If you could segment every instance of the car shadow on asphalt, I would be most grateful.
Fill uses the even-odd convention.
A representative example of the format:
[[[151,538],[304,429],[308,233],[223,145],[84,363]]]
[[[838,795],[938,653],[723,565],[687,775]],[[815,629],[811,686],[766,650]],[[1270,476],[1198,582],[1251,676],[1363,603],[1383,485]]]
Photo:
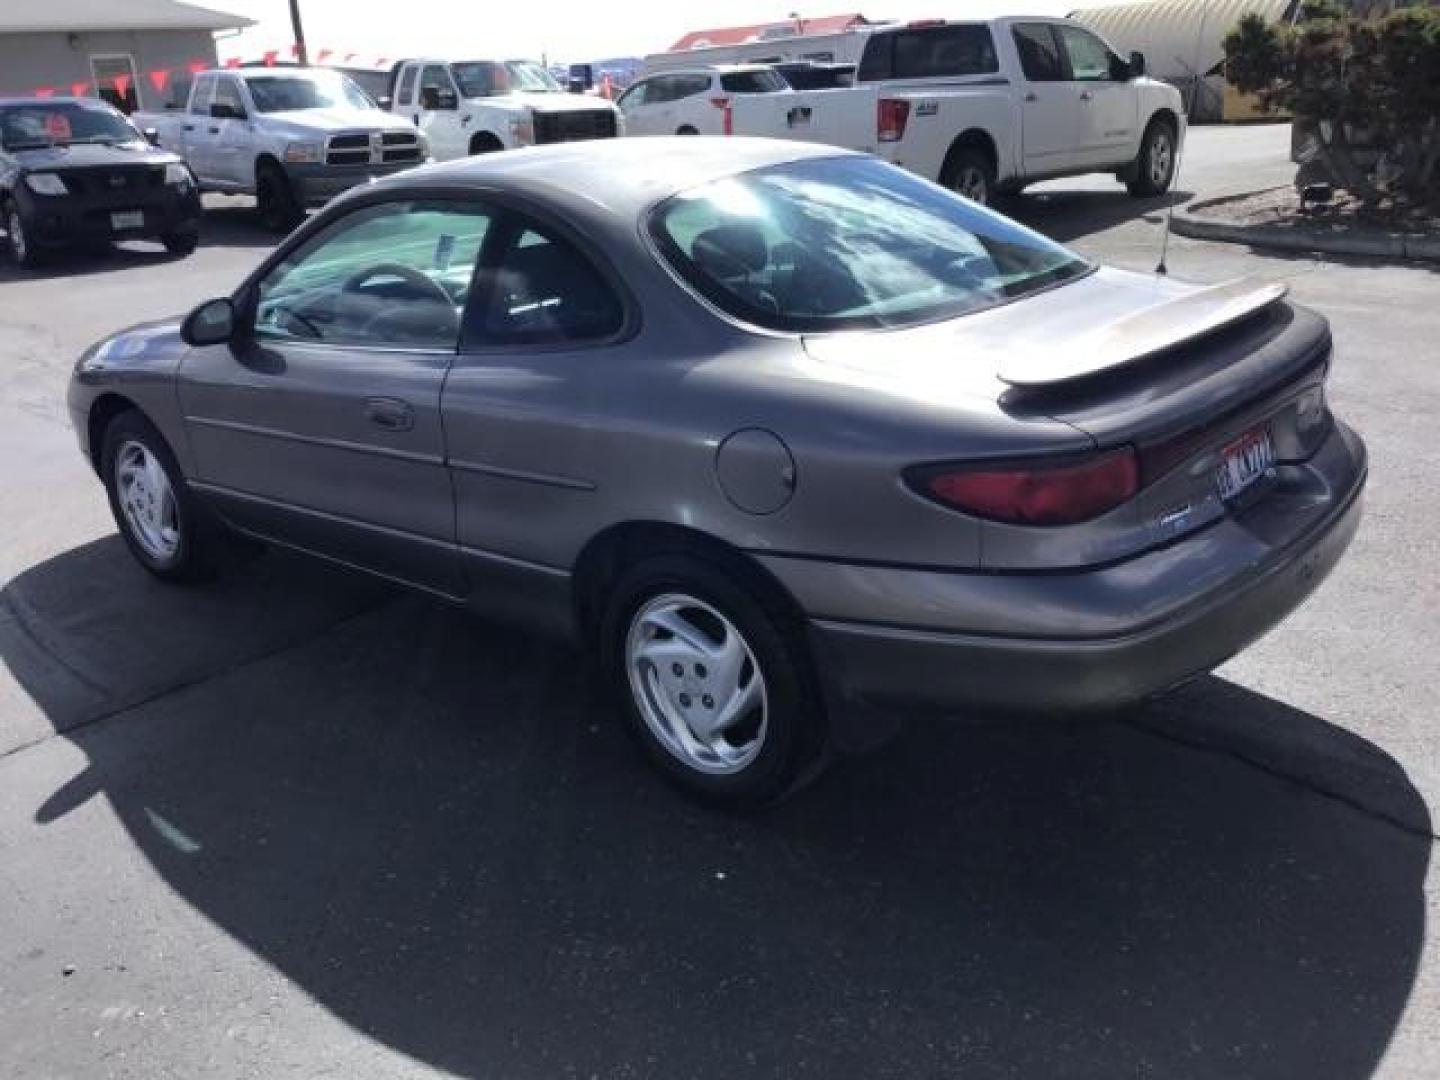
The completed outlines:
[[[1066,243],[1142,218],[1161,226],[1168,207],[1182,205],[1194,197],[1192,192],[1175,190],[1154,199],[1136,199],[1120,188],[1113,190],[1043,190],[1006,198],[997,204],[995,209],[1058,242]]]
[[[882,752],[841,765],[785,805],[749,818],[715,813],[684,800],[652,776],[597,698],[574,652],[295,558],[266,554],[213,586],[188,592],[149,581],[114,536],[61,555],[14,578],[0,604],[0,658],[89,765],[33,808],[39,823],[55,822],[93,798],[105,798],[142,853],[178,896],[367,1037],[462,1076],[969,1076],[1369,1078],[1411,994],[1424,938],[1430,816],[1399,765],[1381,750],[1328,722],[1214,677],[1130,717],[1067,723],[918,720]],[[1383,813],[1348,795],[1348,769],[1390,792]],[[1277,754],[1206,732],[1263,728],[1289,748]]]

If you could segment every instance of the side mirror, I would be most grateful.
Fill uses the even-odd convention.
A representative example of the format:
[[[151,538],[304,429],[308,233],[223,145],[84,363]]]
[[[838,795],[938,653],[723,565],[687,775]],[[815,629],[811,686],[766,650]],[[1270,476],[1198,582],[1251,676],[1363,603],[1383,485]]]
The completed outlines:
[[[153,127],[147,127],[142,131],[142,135],[149,144],[155,147],[160,147],[160,138],[158,130]]]
[[[190,346],[208,346],[228,343],[234,339],[236,314],[233,302],[228,298],[219,298],[204,302],[190,312],[182,324],[180,332],[183,341]]]
[[[393,105],[393,98],[388,95],[381,95],[377,100],[378,106],[383,110],[390,110]]]
[[[229,103],[216,102],[210,105],[210,117],[217,119],[225,119],[242,120],[246,119],[245,111],[241,108]]]
[[[1130,74],[1132,78],[1138,78],[1146,75],[1146,64],[1144,54],[1138,51],[1132,51],[1129,55],[1129,64]]]

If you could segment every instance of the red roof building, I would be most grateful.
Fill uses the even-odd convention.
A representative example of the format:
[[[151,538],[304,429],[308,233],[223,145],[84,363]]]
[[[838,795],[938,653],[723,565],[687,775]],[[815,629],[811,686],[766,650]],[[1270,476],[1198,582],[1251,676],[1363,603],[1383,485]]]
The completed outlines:
[[[869,20],[859,13],[811,18],[789,19],[778,22],[694,31],[686,34],[672,45],[669,51],[676,52],[710,46],[736,45],[778,37],[819,35],[838,33],[860,26],[869,25]]]

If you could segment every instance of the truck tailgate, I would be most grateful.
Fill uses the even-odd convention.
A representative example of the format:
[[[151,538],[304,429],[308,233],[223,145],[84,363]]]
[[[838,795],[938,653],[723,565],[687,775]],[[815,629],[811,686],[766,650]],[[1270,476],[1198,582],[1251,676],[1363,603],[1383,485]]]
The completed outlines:
[[[734,95],[731,106],[731,130],[734,135],[780,138],[820,143],[869,152],[875,149],[875,111],[876,91],[874,87],[854,87],[784,93]]]

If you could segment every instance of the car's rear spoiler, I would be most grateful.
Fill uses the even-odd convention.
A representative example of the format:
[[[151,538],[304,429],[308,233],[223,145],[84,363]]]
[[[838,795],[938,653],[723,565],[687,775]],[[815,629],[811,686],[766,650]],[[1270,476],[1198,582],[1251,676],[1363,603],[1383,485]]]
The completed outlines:
[[[1091,376],[1150,356],[1228,326],[1282,299],[1289,289],[1285,284],[1260,284],[1248,279],[1241,279],[1189,293],[1124,318],[1080,338],[1064,342],[1051,351],[1027,351],[1003,357],[997,374],[1002,381],[1017,388],[1049,386]]]

